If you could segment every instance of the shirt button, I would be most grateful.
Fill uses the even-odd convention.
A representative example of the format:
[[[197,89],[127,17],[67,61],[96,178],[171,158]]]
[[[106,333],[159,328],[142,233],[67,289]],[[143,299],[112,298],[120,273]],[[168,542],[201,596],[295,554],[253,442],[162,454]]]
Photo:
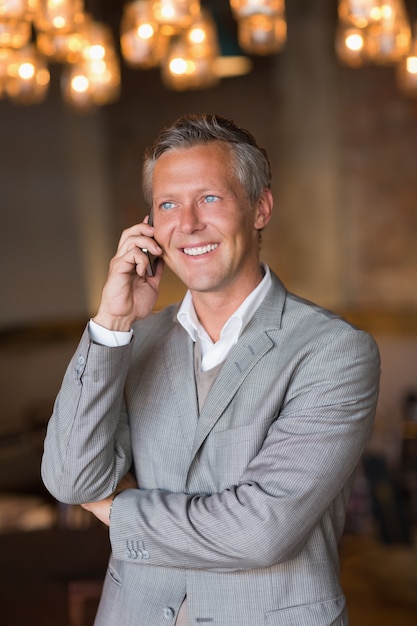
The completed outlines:
[[[173,619],[175,615],[175,614],[174,610],[170,607],[164,607],[163,610],[163,614],[164,618],[169,619]]]

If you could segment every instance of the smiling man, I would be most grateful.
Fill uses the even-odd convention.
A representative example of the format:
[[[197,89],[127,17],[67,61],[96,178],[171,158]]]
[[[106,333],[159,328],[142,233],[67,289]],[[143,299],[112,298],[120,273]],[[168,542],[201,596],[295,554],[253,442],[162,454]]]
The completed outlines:
[[[269,160],[250,133],[218,115],[186,115],[164,130],[144,156],[144,194],[153,215],[153,226],[147,220],[124,231],[111,265],[97,315],[89,323],[67,371],[49,424],[42,466],[43,481],[54,496],[64,502],[80,504],[109,526],[112,553],[96,620],[96,626],[137,626],[211,624],[225,626],[347,626],[348,620],[338,572],[338,548],[355,469],[372,428],[379,383],[379,354],[373,339],[335,315],[289,293],[276,275],[260,261],[260,232],[270,220],[273,203]],[[183,302],[152,314],[165,262],[189,288]],[[154,276],[149,276],[146,250],[158,257]]]

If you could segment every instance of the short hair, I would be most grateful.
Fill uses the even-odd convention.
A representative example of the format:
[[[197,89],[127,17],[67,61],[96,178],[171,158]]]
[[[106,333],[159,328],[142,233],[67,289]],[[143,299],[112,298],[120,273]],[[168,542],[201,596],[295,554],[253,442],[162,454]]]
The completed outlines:
[[[258,145],[251,133],[239,127],[231,120],[215,114],[193,113],[181,117],[170,126],[163,129],[158,136],[152,146],[146,149],[144,157],[143,174],[143,191],[145,199],[149,206],[152,206],[152,190],[153,172],[157,159],[166,151],[176,149],[187,148],[212,142],[225,142],[230,146],[236,175],[245,190],[249,202],[254,205],[260,197],[265,188],[271,188],[271,172],[270,163],[266,151]]]

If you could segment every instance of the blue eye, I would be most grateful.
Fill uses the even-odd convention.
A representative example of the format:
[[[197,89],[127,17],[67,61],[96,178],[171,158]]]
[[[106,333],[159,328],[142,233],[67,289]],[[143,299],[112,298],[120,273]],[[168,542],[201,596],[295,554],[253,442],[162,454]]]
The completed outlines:
[[[165,210],[171,209],[174,205],[174,203],[172,202],[167,201],[162,203],[161,204],[161,208]]]
[[[210,203],[216,202],[218,199],[218,197],[214,195],[209,195],[205,197],[205,202]]]

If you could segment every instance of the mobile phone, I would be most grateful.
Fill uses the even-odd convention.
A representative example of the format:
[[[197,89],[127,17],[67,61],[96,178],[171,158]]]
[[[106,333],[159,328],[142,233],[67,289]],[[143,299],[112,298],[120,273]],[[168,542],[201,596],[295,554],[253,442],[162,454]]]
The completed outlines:
[[[148,263],[146,271],[147,275],[151,277],[154,276],[154,272],[156,259],[147,249],[142,249],[143,252],[145,252],[148,258]],[[152,227],[153,225],[153,209],[151,208],[150,210],[148,222]]]

